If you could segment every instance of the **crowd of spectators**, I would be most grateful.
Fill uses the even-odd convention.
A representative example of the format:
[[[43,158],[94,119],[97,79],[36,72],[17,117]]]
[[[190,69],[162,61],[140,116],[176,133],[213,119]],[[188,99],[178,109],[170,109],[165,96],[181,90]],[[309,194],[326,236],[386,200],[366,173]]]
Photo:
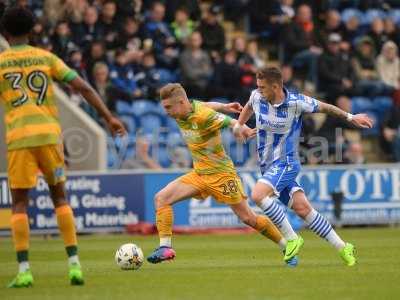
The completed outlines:
[[[281,65],[285,84],[290,89],[318,96],[349,111],[362,110],[366,107],[374,113],[379,125],[373,134],[380,135],[382,148],[392,159],[400,160],[399,147],[399,112],[396,103],[400,103],[400,62],[398,51],[400,40],[400,1],[368,0],[302,0],[217,0],[213,1],[183,0],[154,1],[150,0],[50,0],[37,1],[21,0],[14,1],[0,0],[3,4],[11,2],[30,7],[38,18],[31,39],[32,44],[56,53],[96,88],[111,111],[117,112],[117,102],[123,101],[129,103],[144,99],[154,100],[158,98],[158,91],[165,83],[179,81],[184,85],[190,98],[198,98],[206,101],[216,98],[245,103],[251,90],[255,88],[255,71],[268,63],[268,56]],[[332,128],[347,126],[328,117],[317,131],[312,119],[302,135],[309,136],[317,134],[329,137],[329,152],[338,141],[334,138]],[[350,142],[343,138],[345,161],[356,163],[364,163],[362,145],[357,142]],[[72,90],[68,92],[93,118],[98,119],[96,113],[77,97]],[[227,33],[225,23],[233,24],[233,31]],[[307,157],[309,163],[320,162],[313,157]],[[310,147],[306,138],[303,147]]]

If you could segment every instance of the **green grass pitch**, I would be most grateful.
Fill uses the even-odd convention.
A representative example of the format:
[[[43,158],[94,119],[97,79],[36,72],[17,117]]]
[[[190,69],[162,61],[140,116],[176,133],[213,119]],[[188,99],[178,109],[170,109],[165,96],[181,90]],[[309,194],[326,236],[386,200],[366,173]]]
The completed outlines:
[[[152,265],[146,262],[138,271],[120,271],[114,262],[114,254],[119,245],[128,242],[135,242],[141,247],[146,255],[157,245],[158,240],[156,236],[147,237],[120,235],[97,235],[80,237],[80,255],[86,282],[84,287],[72,287],[67,284],[67,267],[62,244],[58,238],[48,240],[38,237],[31,238],[31,264],[35,280],[35,286],[29,289],[13,290],[4,288],[16,273],[16,266],[10,238],[0,238],[0,299],[113,299],[301,299],[392,299],[400,299],[400,228],[378,228],[376,229],[348,229],[339,231],[342,236],[356,245],[360,264],[352,268],[345,267],[334,249],[307,230],[302,232],[305,242],[301,255],[300,265],[293,270],[283,265],[281,254],[274,245],[257,234],[235,235],[216,235],[176,236],[173,242],[178,255],[174,262]]]

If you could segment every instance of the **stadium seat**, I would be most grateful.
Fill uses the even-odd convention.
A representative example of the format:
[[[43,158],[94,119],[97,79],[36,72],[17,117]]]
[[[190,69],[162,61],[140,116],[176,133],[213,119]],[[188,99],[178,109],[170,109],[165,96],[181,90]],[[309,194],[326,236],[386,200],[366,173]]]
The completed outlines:
[[[356,114],[359,113],[364,113],[368,110],[372,110],[373,108],[373,103],[371,99],[364,97],[354,97],[351,99],[352,107],[352,113]]]
[[[157,69],[157,72],[160,77],[159,80],[160,85],[164,85],[169,83],[174,82],[176,81],[176,77],[172,72],[167,69],[159,68],[161,69]]]
[[[179,133],[180,131],[179,127],[174,119],[170,118],[171,117],[166,117],[166,126],[169,131],[170,132]]]
[[[361,23],[364,25],[368,25],[372,23],[376,18],[384,19],[386,18],[386,14],[384,11],[377,9],[368,9],[364,14],[361,20]]]
[[[140,116],[145,113],[149,112],[153,112],[158,110],[160,108],[158,108],[156,103],[150,100],[137,100],[132,103],[132,111],[136,116]]]
[[[249,157],[249,145],[248,143],[244,144],[242,144],[236,141],[233,141],[226,150],[227,153],[231,158],[234,163],[235,166],[243,166],[247,161]]]
[[[164,127],[166,124],[166,117],[156,112],[148,111],[143,113],[139,116],[140,128],[141,133],[146,134],[153,134],[153,133],[162,131],[161,127]]]
[[[135,134],[139,124],[135,116],[131,115],[120,115],[119,117],[121,121],[125,124],[129,135],[133,135]]]
[[[361,11],[357,9],[352,8],[348,8],[344,10],[343,11],[341,14],[341,18],[343,22],[346,22],[354,16],[356,16],[361,22],[361,20],[363,17],[363,15]]]
[[[168,150],[168,147],[162,146],[161,146],[155,151],[153,151],[153,155],[158,157],[158,159],[159,163],[162,167],[167,168],[171,165],[171,161],[170,154]]]
[[[388,17],[392,19],[395,23],[396,25],[400,25],[400,9],[393,9],[388,12]]]
[[[133,112],[132,108],[132,104],[129,103],[124,101],[119,101],[119,99],[116,103],[116,112],[119,114],[132,114]]]
[[[378,113],[379,114],[384,114],[393,107],[393,101],[391,97],[379,96],[381,97],[375,97],[372,102],[373,104],[372,110]]]

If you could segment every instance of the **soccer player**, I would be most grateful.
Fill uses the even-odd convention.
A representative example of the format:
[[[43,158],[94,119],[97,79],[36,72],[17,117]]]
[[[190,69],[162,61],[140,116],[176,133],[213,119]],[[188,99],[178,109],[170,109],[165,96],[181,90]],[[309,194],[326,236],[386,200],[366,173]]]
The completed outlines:
[[[28,261],[29,239],[29,222],[27,211],[29,190],[36,186],[38,170],[42,172],[49,186],[51,197],[53,201],[59,229],[65,245],[69,264],[69,277],[71,285],[83,285],[84,281],[78,257],[77,240],[73,213],[66,199],[64,184],[66,178],[64,172],[64,160],[62,147],[61,132],[58,116],[53,81],[65,82],[82,94],[88,102],[96,108],[100,115],[104,118],[113,134],[124,134],[125,130],[122,124],[118,119],[114,118],[103,102],[90,86],[78,76],[76,72],[67,67],[58,57],[46,51],[28,45],[28,37],[34,25],[34,17],[29,10],[19,7],[14,7],[6,11],[1,22],[11,48],[0,54],[0,98],[4,105],[5,113],[6,136],[8,164],[8,177],[12,198],[12,208],[11,227],[13,240],[19,264],[19,273],[8,286],[16,288],[32,286],[33,278]]]
[[[239,112],[242,107],[238,103],[224,104],[214,102],[204,103],[197,101],[190,102],[183,88],[179,83],[165,85],[160,91],[161,103],[168,115],[176,120],[192,154],[194,163],[194,170],[171,182],[155,195],[156,223],[160,239],[160,246],[146,259],[152,263],[157,263],[175,258],[175,253],[171,244],[173,220],[173,212],[172,205],[184,199],[194,197],[202,200],[211,195],[219,202],[229,205],[239,219],[279,245],[284,250],[286,246],[286,241],[268,218],[262,215],[256,215],[248,205],[241,181],[237,174],[232,161],[226,154],[222,145],[220,130],[228,126],[232,128],[238,121],[221,113],[217,113],[214,109],[225,112]],[[255,132],[246,126],[243,130],[243,137],[248,138],[254,136]],[[294,266],[298,263],[296,257],[287,262],[289,266]]]
[[[300,169],[300,164],[297,147],[302,124],[302,114],[307,113],[325,113],[345,120],[357,127],[364,128],[372,128],[372,120],[365,114],[353,115],[343,111],[337,107],[317,100],[302,94],[289,92],[283,85],[282,75],[280,69],[273,67],[260,70],[256,75],[258,88],[252,92],[249,100],[240,114],[234,133],[238,138],[242,138],[242,132],[248,130],[244,125],[255,112],[257,130],[258,156],[262,175],[258,180],[252,191],[252,198],[264,212],[281,231],[284,236],[288,240],[284,259],[287,260],[298,253],[304,242],[302,238],[296,234],[290,225],[281,206],[275,202],[278,198],[282,203],[291,208],[300,216],[314,233],[325,239],[338,250],[341,257],[348,266],[356,265],[356,259],[353,245],[345,242],[340,238],[327,220],[312,207],[300,185],[295,181]]]

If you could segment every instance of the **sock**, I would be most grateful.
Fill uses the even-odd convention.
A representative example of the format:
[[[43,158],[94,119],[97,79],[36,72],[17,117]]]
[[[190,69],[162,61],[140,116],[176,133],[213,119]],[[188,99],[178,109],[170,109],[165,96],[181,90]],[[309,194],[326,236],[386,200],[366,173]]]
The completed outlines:
[[[28,257],[29,241],[29,235],[30,231],[29,226],[28,215],[25,213],[16,213],[11,216],[11,225],[12,235],[13,241],[17,256],[17,260],[19,264],[19,272],[23,272],[29,269]]]
[[[296,233],[291,226],[282,207],[274,201],[274,198],[266,197],[261,202],[259,205],[262,210],[263,210],[265,215],[269,217],[272,222],[279,228],[282,234],[286,240],[293,240],[298,238]]]
[[[156,226],[159,234],[160,242],[160,246],[167,246],[171,247],[172,228],[173,224],[173,210],[171,206],[165,206],[158,209],[157,208],[156,217]]]
[[[171,236],[168,236],[164,237],[160,237],[160,246],[164,246],[171,247],[172,245],[172,241]]]
[[[77,246],[73,245],[74,246],[68,246],[67,245],[66,250],[68,257],[68,263],[70,266],[73,265],[78,265],[80,266],[79,258],[77,254],[78,251]]]
[[[69,258],[68,259],[69,265],[75,263],[79,264],[79,261],[77,253],[77,243],[76,232],[73,213],[72,208],[68,205],[64,205],[56,208],[55,211],[56,213],[58,226],[63,239],[67,254]]]
[[[19,273],[22,273],[30,269],[30,266],[28,261],[22,261],[24,262],[20,262],[19,265]]]
[[[329,243],[339,250],[343,248],[345,244],[341,238],[337,234],[328,221],[319,213],[314,209],[312,209],[305,219],[306,224],[308,225],[311,230],[322,238],[326,239]]]
[[[266,216],[258,215],[256,219],[256,224],[254,228],[261,234],[273,241],[280,246],[281,246],[282,243],[286,245],[286,242],[279,230],[276,227]]]

